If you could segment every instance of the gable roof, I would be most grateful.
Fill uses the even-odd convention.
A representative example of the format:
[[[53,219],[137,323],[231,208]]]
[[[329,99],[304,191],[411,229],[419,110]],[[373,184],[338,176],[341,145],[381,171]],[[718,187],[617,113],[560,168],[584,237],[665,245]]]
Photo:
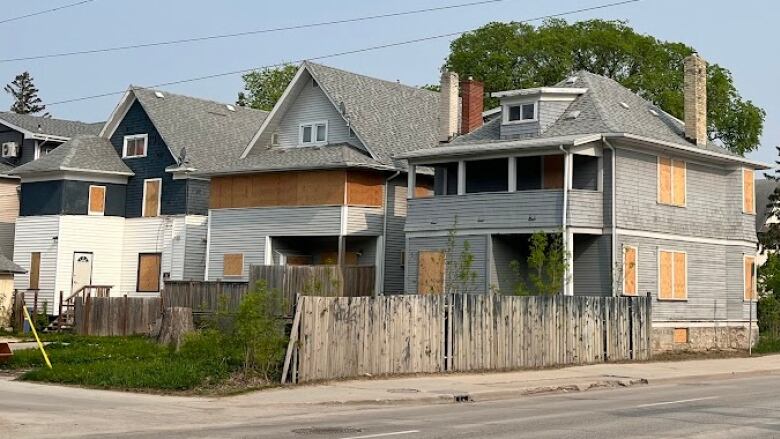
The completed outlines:
[[[89,123],[67,120],[50,118],[25,114],[19,114],[11,112],[0,112],[0,124],[6,125],[10,128],[20,130],[28,137],[56,137],[65,140],[74,136],[84,134],[98,134],[103,126],[104,122]]]
[[[259,110],[171,93],[164,91],[131,86],[101,132],[101,136],[109,138],[135,100],[140,103],[169,149],[174,158],[178,161],[183,148],[186,152],[185,165],[200,171],[206,171],[223,166],[227,162],[239,157],[244,148],[269,113]]]
[[[24,269],[7,258],[4,255],[0,254],[0,273],[27,273]]]
[[[106,139],[93,135],[79,135],[59,146],[43,157],[20,166],[10,171],[9,174],[22,176],[44,172],[70,171],[133,176],[133,172],[128,168],[118,155],[112,144]]]
[[[314,79],[326,96],[341,114],[364,145],[367,152],[355,148],[341,149],[341,153],[349,151],[353,158],[348,162],[355,162],[359,155],[363,156],[359,162],[388,169],[396,169],[404,166],[394,161],[394,156],[408,151],[433,147],[437,142],[437,128],[439,93],[350,72],[306,61],[302,64],[296,76],[272,111],[270,116],[247,145],[242,157],[249,158],[254,156],[255,170],[266,170],[260,156],[267,156],[265,145],[257,144],[259,137],[273,119],[282,118],[295,95],[292,91],[299,87],[305,72]],[[327,160],[322,152],[313,153],[311,148],[304,148],[299,152],[292,153],[310,168],[330,165],[330,155]],[[322,146],[320,152],[335,145]]]

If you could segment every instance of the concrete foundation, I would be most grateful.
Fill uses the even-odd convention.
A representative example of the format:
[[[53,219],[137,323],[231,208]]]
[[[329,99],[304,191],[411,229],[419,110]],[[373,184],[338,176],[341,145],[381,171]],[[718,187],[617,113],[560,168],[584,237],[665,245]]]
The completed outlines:
[[[674,351],[695,351],[718,350],[748,349],[751,333],[748,321],[743,324],[706,325],[681,322],[673,326],[653,327],[651,345],[655,353]],[[758,339],[758,327],[754,322],[752,330],[752,342],[754,346]]]

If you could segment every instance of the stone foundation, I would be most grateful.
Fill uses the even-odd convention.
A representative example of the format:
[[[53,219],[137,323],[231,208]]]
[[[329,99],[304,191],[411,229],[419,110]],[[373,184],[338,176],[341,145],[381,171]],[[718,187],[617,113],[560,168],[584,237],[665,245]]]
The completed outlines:
[[[748,349],[749,329],[749,323],[734,323],[708,326],[700,323],[694,324],[683,322],[668,327],[665,321],[663,327],[654,326],[652,330],[652,338],[651,342],[653,353],[676,351],[694,351]],[[758,338],[758,327],[754,322],[752,333],[752,341],[754,346]],[[681,329],[687,329],[687,337],[681,337],[685,333]]]

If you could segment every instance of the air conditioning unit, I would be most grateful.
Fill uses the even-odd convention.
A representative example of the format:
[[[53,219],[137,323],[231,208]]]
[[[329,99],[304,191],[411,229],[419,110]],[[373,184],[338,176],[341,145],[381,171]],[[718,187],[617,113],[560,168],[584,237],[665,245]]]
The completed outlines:
[[[6,142],[2,144],[1,152],[2,158],[16,158],[19,156],[20,152],[19,144],[15,142]]]

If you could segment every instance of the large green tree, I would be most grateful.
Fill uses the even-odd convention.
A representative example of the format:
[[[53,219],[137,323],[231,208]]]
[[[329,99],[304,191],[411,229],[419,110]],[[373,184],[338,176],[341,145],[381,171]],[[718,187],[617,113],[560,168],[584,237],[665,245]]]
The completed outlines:
[[[15,77],[13,81],[5,86],[4,90],[13,97],[13,103],[10,109],[12,112],[20,114],[34,114],[44,112],[46,107],[38,96],[39,90],[35,87],[32,76],[27,72],[23,72]],[[48,117],[50,113],[44,113],[43,116]]]
[[[484,81],[486,92],[551,85],[565,78],[568,74],[581,69],[612,78],[678,118],[683,117],[683,59],[695,50],[682,43],[666,42],[637,32],[623,22],[617,21],[591,20],[571,23],[555,18],[538,27],[522,23],[490,23],[477,30],[463,34],[451,43],[451,52],[446,61],[447,67],[463,76],[470,76]],[[732,151],[742,154],[758,147],[765,115],[765,111],[741,97],[735,86],[730,72],[717,64],[708,64],[708,126],[711,139],[720,141]]]
[[[286,65],[278,68],[272,68],[250,72],[242,76],[244,83],[244,91],[238,94],[237,104],[243,106],[247,106],[252,108],[266,111],[270,111],[278,100],[280,99],[285,89],[295,75],[298,69],[296,65]]]

